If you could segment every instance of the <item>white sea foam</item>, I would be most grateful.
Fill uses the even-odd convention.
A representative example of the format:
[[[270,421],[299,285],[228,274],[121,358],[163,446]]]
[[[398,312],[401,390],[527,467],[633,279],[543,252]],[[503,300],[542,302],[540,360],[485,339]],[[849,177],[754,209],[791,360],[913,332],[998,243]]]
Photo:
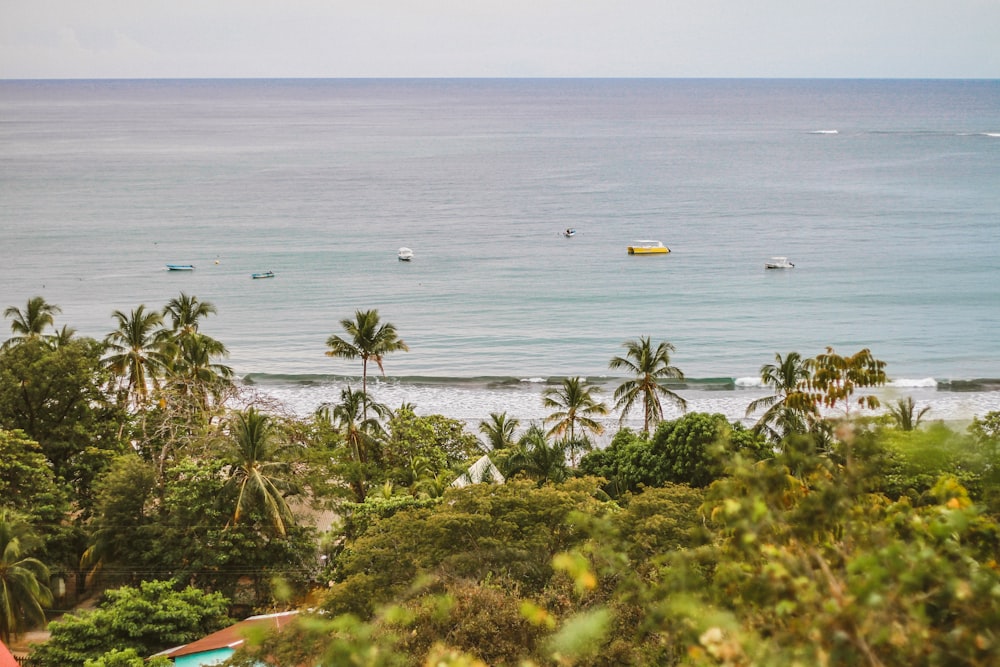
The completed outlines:
[[[833,129],[831,130],[815,130],[810,132],[811,134],[815,134],[834,135],[839,134],[839,130]]]
[[[735,379],[735,386],[743,388],[755,388],[764,387],[763,382],[760,377],[743,377]]]
[[[490,413],[505,413],[520,420],[523,428],[531,423],[541,423],[552,411],[544,407],[541,399],[543,387],[537,384],[524,384],[499,388],[434,385],[414,385],[392,382],[376,382],[369,388],[375,400],[393,408],[405,403],[413,404],[420,415],[439,414],[465,422],[471,432],[476,433],[479,422],[489,418]],[[928,384],[892,385],[876,391],[884,406],[904,396],[913,396],[917,408],[930,407],[927,419],[961,423],[1000,409],[1000,391],[958,392],[940,391]],[[746,417],[746,408],[751,401],[768,395],[771,391],[758,387],[748,387],[733,391],[683,390],[676,392],[686,400],[688,412],[721,413],[729,420],[751,425],[757,416]],[[277,402],[292,413],[304,417],[309,415],[324,402],[337,402],[343,385],[331,382],[313,384],[257,385],[253,388],[261,395]],[[613,410],[602,422],[607,430],[600,444],[605,444],[618,429],[620,412]],[[665,401],[664,406],[665,419],[674,419],[684,414],[677,406]],[[641,411],[635,411],[623,425],[636,429],[641,428]],[[878,414],[886,410],[867,411],[854,407],[851,414]],[[607,404],[612,404],[607,394],[601,394]],[[828,410],[827,415],[837,414],[837,410]]]
[[[935,378],[926,378],[916,379],[898,378],[887,383],[889,387],[912,388],[936,388],[938,383]]]

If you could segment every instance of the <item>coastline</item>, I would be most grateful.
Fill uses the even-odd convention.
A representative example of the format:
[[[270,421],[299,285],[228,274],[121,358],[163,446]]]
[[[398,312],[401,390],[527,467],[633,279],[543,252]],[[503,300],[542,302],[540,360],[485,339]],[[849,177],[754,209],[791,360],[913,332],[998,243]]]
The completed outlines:
[[[488,418],[491,412],[504,412],[520,420],[523,427],[533,422],[541,422],[551,411],[542,405],[541,397],[546,388],[557,385],[562,378],[473,377],[469,378],[397,378],[369,377],[369,389],[375,400],[395,409],[404,403],[413,403],[418,414],[438,414],[466,422],[471,433],[476,433],[479,422]],[[925,420],[964,424],[991,411],[1000,410],[1000,381],[988,379],[939,381],[932,378],[896,380],[872,391],[885,405],[900,398],[912,397],[918,406],[931,406]],[[360,384],[360,378],[334,375],[290,376],[252,374],[245,377],[242,386],[261,400],[273,402],[295,416],[307,416],[323,403],[336,403],[343,386]],[[689,380],[669,386],[686,400],[688,412],[722,413],[727,419],[751,425],[756,417],[746,418],[745,411],[749,402],[772,393],[756,378],[713,378]],[[611,406],[615,388],[622,378],[589,378],[600,387],[599,398]],[[619,413],[613,412],[601,421],[611,434],[618,429]],[[674,419],[683,414],[675,405],[664,403],[665,418]],[[641,427],[641,421],[635,413],[622,424],[634,428]],[[880,414],[884,409],[875,412],[859,410],[854,414]]]

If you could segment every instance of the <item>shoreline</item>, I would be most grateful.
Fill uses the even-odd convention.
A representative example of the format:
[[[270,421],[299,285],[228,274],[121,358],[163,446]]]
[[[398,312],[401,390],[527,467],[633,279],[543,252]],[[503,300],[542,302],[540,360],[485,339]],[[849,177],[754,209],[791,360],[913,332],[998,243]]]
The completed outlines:
[[[499,378],[417,379],[369,377],[369,389],[374,399],[394,409],[405,403],[412,403],[420,415],[438,414],[465,422],[472,433],[477,433],[478,424],[493,412],[505,413],[520,420],[522,429],[532,423],[540,423],[552,411],[543,406],[541,397],[545,389],[557,385],[562,378],[503,379]],[[1000,410],[1000,385],[983,383],[980,390],[959,390],[946,388],[969,385],[925,379],[905,381],[900,380],[867,393],[875,394],[884,405],[899,398],[912,397],[918,407],[931,406],[924,420],[964,424],[991,411]],[[242,387],[259,400],[274,403],[289,413],[301,417],[309,415],[323,403],[336,403],[343,386],[360,386],[360,378],[337,376],[314,376],[310,379],[253,375]],[[752,401],[773,393],[758,382],[754,385],[734,380],[730,383],[689,382],[669,386],[687,401],[687,412],[721,413],[730,420],[752,425],[757,417],[745,417],[746,406]],[[596,378],[590,380],[601,388],[598,399],[612,407],[614,389],[622,378]],[[601,421],[612,434],[618,429],[619,416],[614,410]],[[664,401],[664,418],[674,419],[684,414],[675,406]],[[634,412],[622,425],[634,428],[641,427],[640,413]],[[882,409],[874,411],[856,409],[855,414],[880,414],[886,411]]]

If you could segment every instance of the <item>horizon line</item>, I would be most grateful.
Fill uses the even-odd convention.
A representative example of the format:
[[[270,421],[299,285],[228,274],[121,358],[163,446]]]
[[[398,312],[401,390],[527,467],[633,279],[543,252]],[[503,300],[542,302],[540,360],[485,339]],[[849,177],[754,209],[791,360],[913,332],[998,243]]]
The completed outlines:
[[[156,76],[144,77],[122,76],[94,77],[60,77],[56,76],[36,77],[0,77],[0,82],[35,81],[228,81],[235,80],[258,81],[323,81],[346,80],[352,81],[369,80],[398,81],[440,81],[463,80],[524,81],[537,80],[541,81],[562,80],[596,81],[639,80],[662,81],[687,80],[744,81],[813,81],[818,80],[841,81],[979,81],[983,82],[1000,81],[1000,77],[893,76],[568,76],[382,76],[368,75],[346,76],[214,76]]]

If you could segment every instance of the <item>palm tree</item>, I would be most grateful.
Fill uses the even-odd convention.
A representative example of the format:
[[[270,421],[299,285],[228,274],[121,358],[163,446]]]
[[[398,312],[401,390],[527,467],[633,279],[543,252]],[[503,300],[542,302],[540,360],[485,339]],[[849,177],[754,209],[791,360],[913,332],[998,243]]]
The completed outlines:
[[[372,402],[365,392],[354,391],[348,386],[341,391],[340,402],[333,406],[327,405],[321,406],[317,413],[318,418],[334,426],[344,439],[347,446],[352,464],[348,480],[354,494],[356,502],[364,502],[367,492],[367,468],[380,458],[381,441],[387,437],[384,428],[378,420],[386,418],[391,415],[391,410],[383,404]],[[376,417],[368,418],[367,413],[369,408],[375,413]]]
[[[808,366],[798,352],[790,352],[783,358],[780,353],[775,354],[775,364],[764,364],[760,370],[760,376],[764,385],[773,389],[773,394],[752,401],[748,406],[745,413],[747,417],[760,410],[765,410],[753,428],[759,432],[766,432],[776,441],[792,433],[805,431],[809,418],[815,414],[815,404],[803,391],[805,384],[809,378]]]
[[[21,523],[12,513],[5,509],[0,511],[0,638],[5,643],[9,643],[12,636],[19,634],[36,623],[44,622],[45,618],[43,608],[52,603],[52,595],[45,583],[49,575],[48,568],[38,559],[22,556],[31,537],[25,524]]]
[[[503,463],[502,474],[508,478],[520,472],[538,481],[539,485],[547,481],[563,482],[569,475],[566,463],[565,449],[561,443],[550,443],[543,428],[536,424],[529,427],[518,443],[517,447]]]
[[[666,388],[663,383],[666,379],[684,380],[684,374],[677,368],[670,365],[670,352],[674,351],[673,345],[667,342],[660,342],[654,351],[649,337],[641,337],[637,340],[626,341],[623,345],[626,349],[625,357],[616,356],[609,362],[609,368],[626,370],[636,377],[621,383],[614,393],[616,403],[615,408],[621,410],[620,423],[624,421],[638,401],[642,400],[644,412],[644,432],[649,433],[651,426],[662,420],[663,412],[660,397],[662,396],[674,402],[682,410],[686,410],[686,402],[683,398]]]
[[[170,300],[162,311],[163,318],[169,318],[172,343],[172,353],[169,366],[172,379],[185,391],[189,390],[197,396],[203,407],[208,407],[208,397],[213,394],[217,399],[219,390],[229,386],[233,373],[231,368],[214,360],[228,356],[228,350],[223,343],[199,331],[200,319],[218,312],[212,303],[181,292],[179,296]]]
[[[230,424],[231,443],[229,476],[226,484],[227,488],[235,492],[235,509],[232,520],[235,524],[251,508],[258,507],[264,511],[274,529],[281,535],[286,535],[286,526],[295,521],[285,500],[285,496],[296,491],[289,479],[290,464],[279,457],[288,446],[279,442],[270,417],[251,407],[244,411],[236,413]]]
[[[490,413],[490,421],[480,421],[478,428],[480,432],[486,436],[488,444],[492,450],[501,450],[510,447],[515,443],[513,435],[520,423],[518,419],[514,418],[508,417],[506,412],[500,413]]]
[[[51,336],[48,341],[49,345],[52,349],[57,349],[69,343],[73,338],[76,333],[75,329],[65,325],[61,329]]]
[[[909,396],[904,399],[900,398],[895,403],[887,408],[887,414],[900,430],[907,431],[912,431],[919,427],[921,421],[924,415],[930,410],[930,406],[925,406],[917,412],[913,397]]]
[[[50,326],[54,326],[54,315],[60,313],[61,309],[55,305],[47,303],[43,297],[36,296],[29,299],[23,311],[14,306],[10,306],[4,310],[4,317],[11,319],[11,331],[14,335],[3,344],[3,350],[30,339],[37,339],[43,337],[45,329]]]
[[[577,430],[578,426],[582,437],[586,437],[586,431],[598,436],[604,431],[603,425],[593,417],[608,415],[608,409],[606,404],[595,399],[594,394],[601,392],[600,388],[578,377],[564,378],[561,387],[547,389],[543,394],[543,403],[545,407],[558,409],[546,418],[544,422],[555,422],[547,435],[555,437],[566,437],[568,441],[576,441]]]
[[[203,317],[217,313],[217,309],[211,302],[201,301],[196,296],[188,296],[182,291],[179,296],[170,300],[164,308],[162,313],[164,318],[170,318],[171,330],[176,335],[187,335],[198,331],[199,320]]]
[[[455,476],[451,471],[443,470],[434,475],[429,475],[421,477],[415,481],[412,487],[413,494],[419,498],[439,498],[443,496],[445,491],[449,488]]]
[[[367,394],[367,370],[369,360],[374,361],[384,376],[383,355],[396,351],[408,351],[408,346],[399,338],[395,326],[390,323],[381,324],[377,310],[366,311],[356,310],[355,320],[345,319],[339,321],[349,338],[343,338],[337,335],[331,335],[325,343],[331,349],[324,353],[328,356],[346,359],[362,359],[362,392]]]
[[[112,315],[117,322],[117,328],[105,337],[106,348],[111,354],[103,360],[113,374],[119,378],[119,386],[124,387],[126,394],[136,406],[148,402],[149,386],[158,387],[158,379],[167,365],[166,340],[160,313],[146,310],[144,305],[140,305],[129,314],[115,310]]]
[[[222,391],[232,385],[233,369],[226,365],[215,362],[218,358],[228,356],[228,351],[222,343],[211,337],[197,332],[192,332],[176,339],[172,346],[174,353],[167,366],[171,381],[175,383],[185,392],[190,391],[197,399],[203,408],[208,409],[210,395],[217,400]]]

